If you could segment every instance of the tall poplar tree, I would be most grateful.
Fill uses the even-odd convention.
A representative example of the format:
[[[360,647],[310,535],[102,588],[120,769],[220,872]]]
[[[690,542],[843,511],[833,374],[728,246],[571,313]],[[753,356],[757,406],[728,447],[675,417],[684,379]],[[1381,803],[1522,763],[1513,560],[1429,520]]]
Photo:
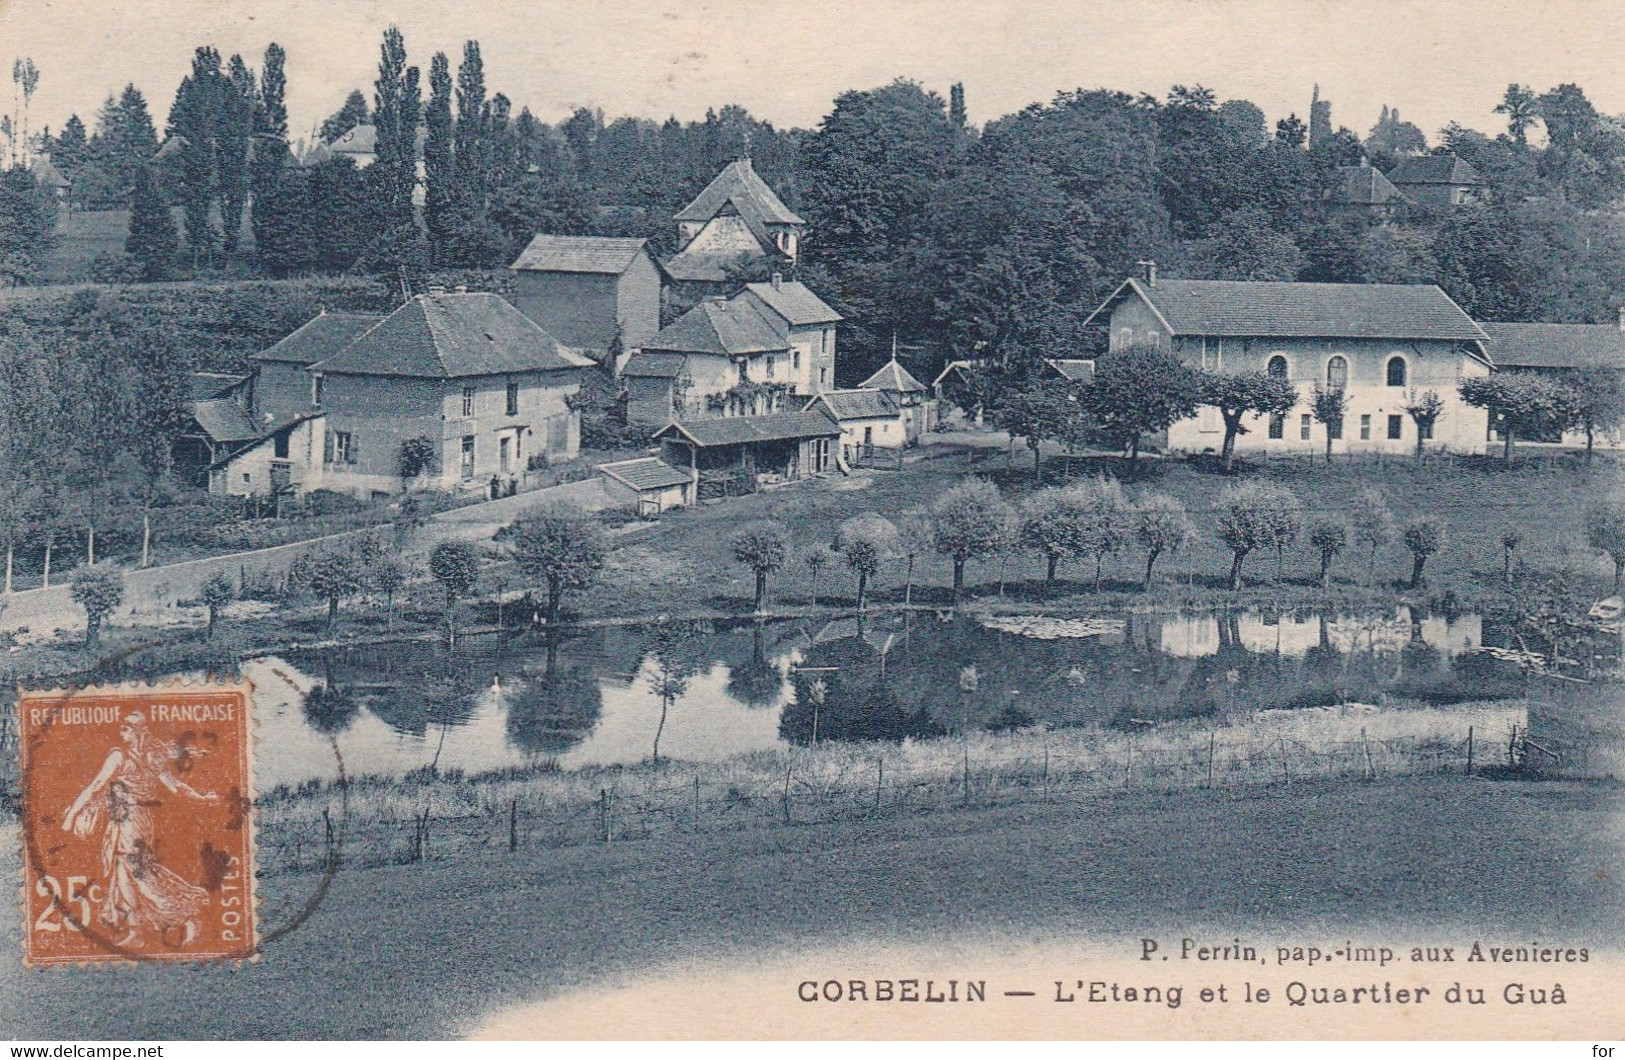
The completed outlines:
[[[137,173],[135,186],[131,198],[131,215],[124,250],[141,264],[143,272],[142,279],[149,282],[167,279],[179,251],[179,241],[170,208],[147,167],[142,167]]]
[[[449,215],[455,198],[455,165],[453,140],[452,81],[447,55],[440,51],[432,57],[429,76],[430,94],[424,112],[425,221],[437,260],[443,257],[450,223]]]
[[[379,74],[375,83],[374,122],[376,133],[375,161],[387,227],[403,228],[414,224],[412,196],[416,181],[416,136],[421,108],[421,93],[418,67],[408,65],[403,36],[397,27],[391,26],[385,31],[380,53]]]
[[[457,77],[457,111],[455,137],[458,196],[468,211],[476,212],[484,208],[489,188],[489,145],[490,110],[487,100],[482,58],[478,41],[466,41]]]

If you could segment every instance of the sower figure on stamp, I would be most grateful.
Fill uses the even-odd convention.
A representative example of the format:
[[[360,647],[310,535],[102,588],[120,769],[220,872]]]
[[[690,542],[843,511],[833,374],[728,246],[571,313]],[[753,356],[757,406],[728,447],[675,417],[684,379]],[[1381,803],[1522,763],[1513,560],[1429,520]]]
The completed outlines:
[[[154,811],[163,790],[205,802],[219,802],[217,793],[200,793],[173,775],[171,769],[178,756],[174,746],[147,733],[145,716],[135,712],[124,719],[119,731],[123,746],[111,749],[98,773],[74,801],[64,817],[62,828],[83,839],[101,833],[101,868],[106,878],[104,892],[98,903],[97,918],[113,930],[125,932],[114,944],[125,948],[146,945],[145,933],[172,940],[169,933],[178,928],[182,934],[177,944],[184,945],[197,933],[196,917],[209,900],[208,891],[191,884],[156,860]]]

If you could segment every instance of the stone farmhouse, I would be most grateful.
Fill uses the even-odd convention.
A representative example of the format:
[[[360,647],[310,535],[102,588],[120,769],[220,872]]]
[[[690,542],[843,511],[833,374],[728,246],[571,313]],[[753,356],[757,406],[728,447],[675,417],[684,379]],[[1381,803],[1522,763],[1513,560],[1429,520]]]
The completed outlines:
[[[662,427],[670,421],[783,412],[787,397],[815,394],[832,386],[835,372],[835,332],[840,316],[800,282],[786,282],[776,274],[770,282],[749,284],[731,297],[714,296],[704,300],[641,345],[628,360],[621,375],[627,391],[627,422]]]
[[[797,260],[800,235],[805,224],[755,172],[748,157],[729,164],[695,199],[675,215],[679,237],[677,254],[665,263],[665,270],[680,294],[688,298],[730,294],[737,284],[734,275],[754,270],[760,275],[770,270],[793,268]]]
[[[514,306],[565,346],[616,371],[631,353],[659,330],[662,276],[643,239],[561,236],[541,234],[532,239],[512,265]],[[608,364],[613,350],[620,363]]]
[[[1462,380],[1491,373],[1490,337],[1436,285],[1318,284],[1158,279],[1151,264],[1143,277],[1126,280],[1084,323],[1109,327],[1112,350],[1138,345],[1170,349],[1188,363],[1201,369],[1266,372],[1294,382],[1301,401],[1288,417],[1249,417],[1237,442],[1238,451],[1286,452],[1324,450],[1330,429],[1333,452],[1405,452],[1415,450],[1417,425],[1404,411],[1413,397],[1432,390],[1445,406],[1424,446],[1459,452],[1483,452],[1488,428],[1486,412],[1463,403],[1457,389]],[[1218,451],[1224,427],[1216,409],[1205,408],[1196,416],[1170,427],[1167,448],[1187,452]],[[1315,387],[1344,391],[1348,409],[1341,425],[1322,425],[1310,413]]]

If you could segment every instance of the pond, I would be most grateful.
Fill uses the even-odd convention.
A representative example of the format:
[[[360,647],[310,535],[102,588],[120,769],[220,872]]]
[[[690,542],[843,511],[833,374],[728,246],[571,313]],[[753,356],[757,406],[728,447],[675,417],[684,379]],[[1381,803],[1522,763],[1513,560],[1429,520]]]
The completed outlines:
[[[452,650],[418,641],[254,660],[244,667],[258,689],[258,790],[336,776],[339,757],[348,775],[400,775],[430,766],[473,773],[546,762],[565,770],[636,763],[658,755],[679,761],[707,761],[819,739],[897,739],[983,728],[1149,725],[1180,718],[1246,716],[1257,710],[1290,710],[1345,703],[1380,704],[1393,696],[1437,704],[1521,695],[1520,668],[1484,649],[1486,624],[1478,615],[1426,616],[1400,608],[1360,616],[1255,612],[1131,614],[1082,619],[904,616],[585,630],[564,638],[551,654],[535,637],[466,637]]]

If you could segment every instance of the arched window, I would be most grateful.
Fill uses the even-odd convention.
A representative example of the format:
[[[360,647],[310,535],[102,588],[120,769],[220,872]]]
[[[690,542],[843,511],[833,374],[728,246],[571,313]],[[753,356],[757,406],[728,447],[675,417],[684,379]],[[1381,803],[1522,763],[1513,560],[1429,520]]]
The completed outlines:
[[[1270,377],[1279,378],[1286,378],[1288,374],[1288,361],[1283,355],[1276,355],[1270,358],[1267,367],[1267,373]]]
[[[1326,381],[1328,389],[1341,390],[1346,388],[1348,379],[1348,363],[1345,357],[1336,354],[1327,362]]]
[[[1403,357],[1394,356],[1387,362],[1386,371],[1386,384],[1391,387],[1405,387],[1407,383],[1407,364]]]

